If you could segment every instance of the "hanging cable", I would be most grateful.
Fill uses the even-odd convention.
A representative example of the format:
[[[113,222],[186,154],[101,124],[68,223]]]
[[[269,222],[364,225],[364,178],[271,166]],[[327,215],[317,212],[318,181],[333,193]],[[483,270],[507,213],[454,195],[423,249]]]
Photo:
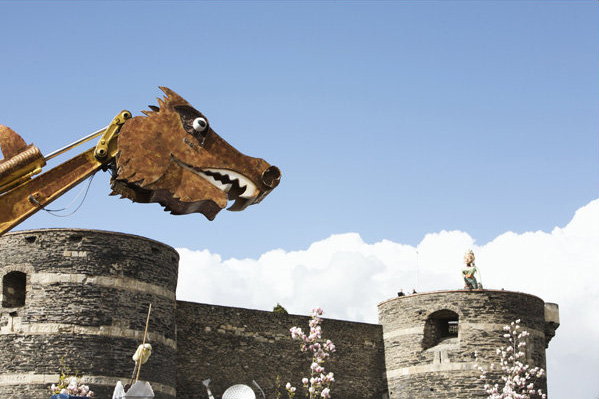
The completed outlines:
[[[30,196],[30,200],[34,202],[43,210],[52,215],[56,217],[67,217],[72,215],[80,209],[84,202],[86,198],[92,182],[96,172],[94,172],[88,180],[86,187],[82,188],[82,189],[75,197],[70,204],[63,208],[59,209],[48,209],[44,207],[32,196]],[[81,194],[85,194],[84,195],[79,204],[72,212],[64,215],[55,213],[56,212],[61,212],[66,210],[72,206],[77,200],[81,195]]]

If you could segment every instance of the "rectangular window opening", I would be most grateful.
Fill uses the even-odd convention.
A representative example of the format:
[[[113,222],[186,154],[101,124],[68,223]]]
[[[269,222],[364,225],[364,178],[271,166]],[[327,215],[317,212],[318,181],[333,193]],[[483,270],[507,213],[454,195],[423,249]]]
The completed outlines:
[[[458,336],[458,321],[456,320],[451,320],[449,321],[448,322],[448,335],[451,336]]]

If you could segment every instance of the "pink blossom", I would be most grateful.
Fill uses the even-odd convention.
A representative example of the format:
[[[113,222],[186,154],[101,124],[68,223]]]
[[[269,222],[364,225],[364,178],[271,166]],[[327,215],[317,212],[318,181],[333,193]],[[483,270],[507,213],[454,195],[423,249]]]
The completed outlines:
[[[539,395],[535,397],[547,398],[540,390],[534,390],[534,379],[543,376],[544,370],[538,367],[530,368],[529,364],[524,364],[521,359],[525,359],[526,355],[524,351],[527,347],[524,338],[530,335],[527,331],[520,331],[519,319],[509,325],[503,328],[506,333],[502,335],[510,342],[506,347],[499,348],[496,352],[500,357],[501,374],[498,383],[492,385],[487,382],[488,377],[485,370],[477,364],[477,367],[481,373],[480,378],[485,381],[484,388],[488,395],[488,399],[530,399],[532,395]],[[495,364],[491,364],[489,369],[493,370]],[[475,357],[478,361],[478,355],[476,352]]]
[[[291,338],[295,340],[302,340],[303,342],[300,346],[301,351],[305,352],[309,351],[312,352],[313,359],[310,367],[311,373],[310,379],[303,377],[302,382],[305,389],[307,388],[309,399],[315,399],[322,396],[322,392],[326,389],[326,398],[330,397],[330,386],[334,381],[334,377],[333,373],[326,374],[323,364],[330,355],[330,352],[335,352],[335,346],[330,340],[326,340],[324,344],[318,341],[322,339],[322,329],[320,325],[322,321],[320,317],[323,313],[322,308],[314,308],[312,312],[311,319],[309,323],[310,330],[309,335],[305,335],[299,327],[290,328]]]
[[[327,381],[330,383],[334,382],[335,381],[334,377],[334,373],[330,372],[329,372],[326,377]]]

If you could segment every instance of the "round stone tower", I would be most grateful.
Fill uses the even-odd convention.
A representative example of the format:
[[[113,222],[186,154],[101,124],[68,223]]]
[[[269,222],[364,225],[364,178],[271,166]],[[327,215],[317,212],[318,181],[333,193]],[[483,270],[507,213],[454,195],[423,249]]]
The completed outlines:
[[[179,256],[173,248],[147,238],[110,232],[74,229],[49,229],[11,233],[0,237],[0,276],[2,280],[0,333],[0,397],[46,399],[50,396],[49,385],[58,382],[61,359],[73,373],[77,371],[98,397],[110,398],[117,380],[128,383],[131,377],[134,365],[131,357],[143,338],[149,303],[152,307],[147,340],[152,346],[152,356],[141,370],[140,379],[150,382],[157,398],[176,398],[176,364],[175,297]]]
[[[475,351],[479,356],[478,364],[488,367],[491,363],[500,364],[496,349],[506,345],[503,327],[520,318],[521,328],[529,332],[527,351],[528,364],[545,368],[545,350],[559,323],[558,310],[556,304],[545,304],[539,297],[517,292],[487,290],[475,291],[461,290],[433,292],[403,296],[391,299],[379,304],[379,321],[383,328],[386,372],[390,399],[463,399],[486,398],[479,372],[475,368]],[[536,386],[546,392],[546,379],[542,379]]]

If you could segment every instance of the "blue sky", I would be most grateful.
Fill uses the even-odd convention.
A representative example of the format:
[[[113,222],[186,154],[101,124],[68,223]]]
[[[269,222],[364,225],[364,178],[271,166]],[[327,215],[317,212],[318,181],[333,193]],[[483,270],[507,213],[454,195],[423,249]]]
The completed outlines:
[[[570,223],[576,211],[598,198],[598,62],[597,1],[583,1],[462,1],[212,2],[108,1],[102,2],[0,1],[0,119],[47,154],[107,124],[123,108],[138,115],[161,94],[157,86],[169,86],[206,115],[215,131],[245,154],[263,158],[282,169],[282,183],[265,201],[240,213],[223,211],[210,223],[202,215],[170,216],[157,205],[141,205],[109,196],[108,175],[97,174],[83,207],[72,217],[58,218],[39,212],[18,228],[77,227],[119,231],[147,236],[175,247],[217,254],[223,258],[257,258],[271,250],[301,251],[336,234],[357,233],[365,243],[388,241],[416,247],[429,235],[447,231],[467,232],[473,245],[485,245],[505,233],[549,232]],[[51,206],[60,207],[69,203],[79,187]]]
[[[263,157],[283,170],[282,184],[264,203],[239,214],[224,211],[212,224],[199,215],[172,218],[162,214],[158,205],[137,205],[105,197],[107,177],[96,176],[91,196],[75,218],[55,220],[38,215],[21,227],[77,226],[112,229],[146,235],[176,246],[205,247],[227,256],[254,256],[272,248],[299,249],[332,233],[357,232],[370,242],[384,238],[415,244],[429,231],[465,229],[483,244],[502,232],[546,229],[565,224],[579,207],[597,197],[597,8],[595,2],[1,2],[2,47],[0,119],[47,153],[105,125],[123,108],[137,115],[159,96],[158,84],[172,88],[207,115],[216,131],[245,154]]]

